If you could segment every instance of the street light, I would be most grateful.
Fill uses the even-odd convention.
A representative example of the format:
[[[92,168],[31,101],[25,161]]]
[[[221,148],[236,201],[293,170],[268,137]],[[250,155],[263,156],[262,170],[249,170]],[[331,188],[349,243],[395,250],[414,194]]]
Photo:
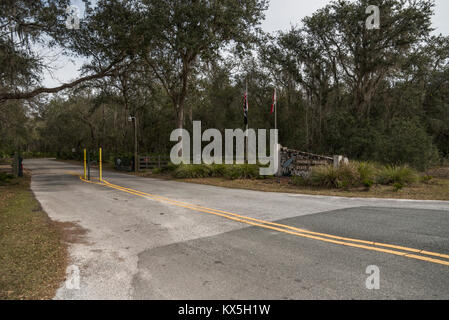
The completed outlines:
[[[135,116],[130,116],[132,115],[128,116],[128,121],[130,122],[134,122],[134,133],[135,143],[134,162],[134,167],[136,174],[138,171],[139,162],[138,157],[138,151],[137,132],[137,120]]]

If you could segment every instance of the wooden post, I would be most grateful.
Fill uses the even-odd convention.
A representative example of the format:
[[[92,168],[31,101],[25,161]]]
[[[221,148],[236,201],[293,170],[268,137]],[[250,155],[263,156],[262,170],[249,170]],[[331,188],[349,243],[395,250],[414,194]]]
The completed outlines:
[[[86,149],[84,149],[84,180],[87,180],[87,160]]]
[[[102,148],[100,148],[99,151],[99,177],[101,183],[103,181],[102,176]]]
[[[138,157],[138,147],[137,130],[137,118],[135,115],[134,119],[134,123],[135,139],[135,165],[134,163],[135,169],[135,173],[138,173],[139,170],[140,160]]]
[[[91,178],[90,165],[91,160],[90,162],[90,152],[88,152],[87,155],[87,172],[88,170],[87,176],[87,180],[89,180],[90,182]]]
[[[17,152],[15,152],[14,155],[12,165],[12,174],[16,177],[18,177],[19,170],[18,165],[19,167],[19,157]]]

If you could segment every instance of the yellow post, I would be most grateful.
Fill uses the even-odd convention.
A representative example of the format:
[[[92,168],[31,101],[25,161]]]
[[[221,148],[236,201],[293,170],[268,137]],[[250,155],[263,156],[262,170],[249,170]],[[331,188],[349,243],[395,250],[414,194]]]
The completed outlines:
[[[87,163],[86,149],[84,149],[84,179],[87,180],[87,179],[86,171],[87,165],[86,161]]]
[[[102,176],[102,148],[100,148],[99,151],[99,164],[100,178],[100,182],[102,182],[103,181]]]

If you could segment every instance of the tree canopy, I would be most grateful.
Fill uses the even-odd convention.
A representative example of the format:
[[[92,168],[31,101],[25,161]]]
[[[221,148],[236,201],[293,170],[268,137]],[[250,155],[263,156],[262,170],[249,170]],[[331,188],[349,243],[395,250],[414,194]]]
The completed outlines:
[[[241,127],[243,122],[242,98],[248,82],[251,128],[274,128],[274,118],[270,113],[273,91],[277,87],[280,143],[288,147],[321,154],[343,154],[351,158],[393,163],[408,163],[421,169],[449,156],[449,37],[434,34],[431,22],[435,2],[424,0],[334,0],[288,30],[266,35],[259,29],[269,2],[264,0],[99,0],[95,6],[88,5],[79,30],[69,30],[65,26],[67,0],[43,1],[6,1],[1,3],[0,30],[0,131],[4,136],[0,142],[0,153],[20,148],[30,151],[44,151],[70,157],[72,148],[103,146],[111,155],[132,152],[133,127],[126,120],[130,114],[139,120],[139,148],[141,153],[167,154],[170,147],[169,138],[171,130],[182,127],[190,129],[193,120],[202,120],[203,127],[223,129]],[[64,49],[65,54],[86,57],[82,78],[58,88],[41,88],[40,82],[44,65],[32,49],[42,43]],[[380,29],[366,29],[366,8],[370,5],[380,6]],[[63,91],[65,95],[55,95],[49,102],[42,93]]]

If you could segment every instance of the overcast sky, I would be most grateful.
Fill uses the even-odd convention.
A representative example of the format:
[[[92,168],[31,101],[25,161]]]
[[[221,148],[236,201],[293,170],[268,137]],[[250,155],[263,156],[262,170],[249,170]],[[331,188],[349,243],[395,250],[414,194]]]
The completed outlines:
[[[280,30],[288,30],[292,26],[297,25],[303,17],[310,15],[318,9],[324,7],[331,0],[271,0],[269,9],[266,13],[266,19],[262,24],[263,31],[272,32]],[[62,82],[67,82],[77,77],[79,74],[78,70],[82,64],[82,60],[78,60],[73,63],[67,59],[61,59],[53,64],[56,68],[53,73],[54,78],[48,74],[45,75],[43,85],[49,87],[59,86]],[[436,0],[435,15],[433,19],[434,27],[436,29],[435,33],[440,33],[449,36],[449,0]],[[82,12],[82,5],[80,0],[72,0],[72,3],[79,6]]]

